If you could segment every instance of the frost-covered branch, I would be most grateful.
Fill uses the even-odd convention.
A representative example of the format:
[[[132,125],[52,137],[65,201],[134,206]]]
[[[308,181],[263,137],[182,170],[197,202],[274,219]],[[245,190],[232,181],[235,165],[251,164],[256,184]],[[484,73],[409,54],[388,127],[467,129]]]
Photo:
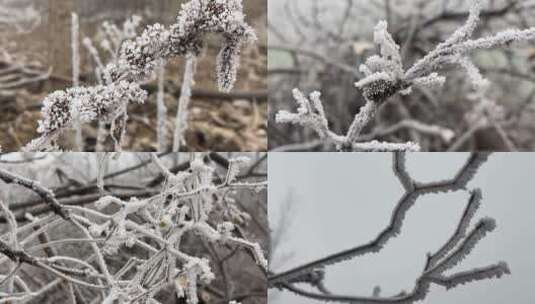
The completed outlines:
[[[497,227],[495,221],[490,218],[483,218],[470,230],[470,223],[475,215],[481,200],[481,191],[477,189],[471,191],[467,205],[453,234],[434,254],[428,254],[424,269],[415,282],[415,287],[411,291],[388,297],[377,294],[373,296],[344,296],[330,293],[323,285],[324,272],[326,267],[365,255],[379,252],[386,246],[387,242],[401,233],[406,213],[413,207],[420,196],[431,193],[443,193],[454,191],[465,190],[467,184],[481,165],[487,158],[488,154],[476,153],[472,154],[463,166],[452,179],[437,182],[421,183],[413,179],[408,172],[405,165],[405,153],[398,152],[394,154],[393,165],[393,171],[403,186],[405,192],[395,207],[388,226],[379,233],[376,238],[365,244],[339,252],[280,273],[270,274],[268,281],[271,288],[286,289],[299,295],[325,301],[356,303],[411,303],[424,299],[433,283],[450,288],[473,281],[500,277],[510,273],[506,263],[502,262],[497,264],[456,273],[449,276],[443,273],[461,263],[464,258],[470,254],[480,240]],[[319,289],[320,293],[308,291],[295,286],[294,283],[307,283]]]
[[[299,106],[296,113],[292,113],[285,111],[279,111],[276,116],[277,123],[292,123],[301,125],[312,130],[323,140],[336,146],[338,150],[377,151],[419,151],[419,145],[412,143],[399,144],[383,143],[375,141],[362,143],[357,142],[358,138],[361,134],[362,130],[367,122],[375,115],[376,107],[373,102],[368,102],[361,108],[359,113],[355,117],[346,135],[338,135],[329,129],[327,117],[326,117],[321,99],[321,93],[317,92],[311,93],[308,99],[299,89],[293,89],[293,96]]]
[[[508,46],[514,43],[530,41],[535,39],[535,28],[521,30],[517,29],[509,29],[484,38],[472,39],[473,34],[479,22],[483,0],[470,0],[470,10],[466,23],[458,29],[448,38],[408,68],[404,68],[400,47],[395,41],[387,29],[388,25],[386,21],[382,21],[377,24],[374,31],[374,41],[379,49],[379,54],[371,56],[358,68],[364,77],[354,84],[361,91],[366,102],[355,116],[351,125],[345,135],[338,135],[330,131],[328,122],[319,99],[320,93],[315,92],[310,95],[310,101],[298,90],[294,89],[294,97],[298,105],[297,113],[279,111],[276,116],[276,122],[298,124],[313,130],[324,141],[335,145],[338,150],[351,150],[359,147],[372,150],[411,150],[417,147],[417,143],[410,143],[395,145],[379,143],[354,145],[363,140],[368,140],[367,136],[362,136],[362,130],[374,120],[377,109],[383,105],[387,100],[396,94],[409,95],[415,86],[424,89],[442,88],[447,78],[439,73],[449,67],[456,66],[468,71],[469,78],[473,84],[477,102],[476,107],[478,124],[482,120],[496,129],[510,150],[514,150],[514,145],[504,132],[501,126],[502,117],[500,109],[487,95],[488,81],[484,80],[468,57],[470,53],[477,50]],[[451,135],[446,136],[451,140]]]
[[[215,244],[230,246],[235,252],[241,248],[248,252],[263,274],[267,268],[267,262],[263,251],[259,244],[245,239],[241,227],[251,217],[239,207],[234,198],[237,190],[257,191],[266,188],[266,181],[244,182],[237,178],[247,167],[248,158],[229,159],[225,178],[220,180],[212,163],[207,163],[203,153],[194,153],[188,168],[173,173],[156,155],[152,155],[152,163],[165,175],[155,195],[146,197],[125,199],[111,194],[102,196],[94,202],[94,207],[86,207],[60,204],[52,191],[34,181],[1,169],[0,178],[7,183],[18,184],[35,192],[52,207],[55,214],[38,217],[27,215],[29,222],[20,226],[13,214],[0,200],[0,214],[7,222],[10,228],[5,235],[0,236],[0,265],[15,265],[10,273],[0,273],[0,282],[14,281],[14,288],[5,292],[0,292],[0,303],[33,299],[47,290],[48,284],[35,291],[24,282],[23,275],[19,272],[21,263],[48,271],[55,278],[95,291],[98,301],[104,303],[155,303],[157,295],[162,290],[172,288],[178,298],[185,298],[188,303],[200,303],[198,296],[201,287],[215,280],[214,261],[188,250],[186,244],[193,238]],[[73,226],[78,236],[65,238],[47,239],[40,243],[33,242],[40,235],[67,222]],[[91,248],[89,252],[81,251],[76,254],[62,253],[61,246],[69,244]],[[57,249],[57,253],[43,257],[37,254],[40,249]],[[104,173],[99,170],[97,184],[105,183]],[[118,254],[126,256],[125,260],[117,261]]]
[[[217,60],[216,72],[218,86],[221,91],[228,92],[233,88],[239,64],[240,51],[243,45],[257,40],[254,30],[245,22],[241,0],[220,1],[216,0],[192,0],[182,5],[175,23],[167,27],[157,23],[146,27],[142,34],[129,40],[125,38],[134,33],[139,22],[138,18],[133,19],[120,30],[115,25],[105,24],[105,31],[108,37],[101,46],[112,54],[114,60],[102,68],[98,77],[103,82],[98,85],[57,91],[47,96],[43,102],[42,117],[38,131],[42,135],[28,144],[24,149],[31,151],[47,150],[64,130],[74,128],[78,119],[83,123],[94,121],[109,123],[113,126],[120,125],[120,138],[116,139],[116,150],[120,149],[121,138],[125,131],[128,105],[133,102],[143,104],[148,94],[139,88],[139,83],[152,77],[160,62],[178,56],[194,58],[200,54],[204,47],[206,35],[215,34],[222,36],[222,44]],[[84,44],[91,54],[100,69],[103,64],[91,42],[84,39]],[[98,107],[101,111],[92,111],[90,116],[80,112],[79,104],[84,104],[88,107]],[[191,84],[190,78],[194,76],[187,74],[184,81]],[[187,120],[187,111],[182,111],[181,118]],[[50,121],[57,122],[52,128],[46,128]],[[135,91],[135,96],[131,96],[133,92],[125,92],[125,88]],[[190,89],[191,86],[182,87],[184,91]],[[102,104],[102,99],[111,99]],[[186,97],[189,92],[183,92]]]
[[[54,193],[50,190],[44,187],[37,182],[23,177],[10,172],[0,168],[0,179],[5,183],[10,184],[14,184],[19,185],[30,190],[34,192],[42,198],[45,202],[55,213],[59,215],[65,219],[69,219],[70,215],[63,205],[60,204],[56,199]]]

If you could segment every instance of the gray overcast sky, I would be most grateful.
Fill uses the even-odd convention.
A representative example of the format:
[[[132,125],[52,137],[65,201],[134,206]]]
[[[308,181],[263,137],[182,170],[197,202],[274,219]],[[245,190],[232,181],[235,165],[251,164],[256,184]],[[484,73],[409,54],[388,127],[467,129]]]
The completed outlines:
[[[403,190],[391,170],[391,153],[269,153],[269,218],[274,230],[282,212],[288,212],[291,223],[284,228],[284,237],[272,263],[272,270],[279,271],[369,241],[385,226]],[[499,153],[492,155],[469,184],[470,189],[480,187],[483,193],[482,205],[472,223],[486,216],[496,219],[497,229],[481,241],[469,256],[449,273],[506,261],[513,274],[498,280],[488,280],[470,283],[448,291],[438,286],[433,286],[428,296],[422,303],[444,303],[535,304],[535,296],[532,291],[535,271],[534,243],[535,239],[534,175],[535,169],[535,153]],[[390,241],[381,252],[327,268],[326,285],[336,294],[371,295],[374,286],[380,285],[384,296],[412,289],[416,278],[421,271],[427,252],[434,251],[452,234],[466,204],[468,196],[466,192],[424,195],[408,213],[400,236]],[[428,181],[452,177],[468,155],[463,153],[420,153],[407,155],[407,167],[411,175],[419,181]],[[270,303],[316,303],[315,301],[270,289]],[[285,206],[290,191],[293,196],[289,212]]]

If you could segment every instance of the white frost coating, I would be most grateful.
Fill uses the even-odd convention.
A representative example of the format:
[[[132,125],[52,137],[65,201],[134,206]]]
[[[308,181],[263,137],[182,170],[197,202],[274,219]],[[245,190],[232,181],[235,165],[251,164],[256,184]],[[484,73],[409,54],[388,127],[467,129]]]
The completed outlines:
[[[474,216],[479,208],[481,203],[481,189],[476,189],[471,192],[471,196],[455,232],[449,240],[434,254],[430,256],[428,263],[430,267],[434,267],[438,262],[438,261],[442,259],[465,237],[471,221]]]
[[[108,162],[110,157],[110,153],[104,152],[98,152],[96,153],[97,163],[97,187],[102,191],[104,191],[104,177],[106,173],[108,166]]]
[[[311,92],[309,101],[301,91],[296,88],[292,91],[294,99],[298,105],[297,113],[291,113],[287,111],[279,111],[276,115],[276,121],[279,123],[290,123],[302,125],[315,131],[321,139],[326,139],[333,135],[329,130],[327,121],[320,98],[322,93],[316,92]]]
[[[178,102],[178,106],[177,113],[175,121],[175,127],[173,145],[173,152],[179,152],[181,143],[185,143],[185,138],[184,134],[188,127],[189,107],[191,99],[191,93],[192,87],[194,83],[194,77],[196,69],[197,61],[197,57],[188,54],[185,68],[182,84],[180,96]]]
[[[229,166],[227,172],[226,178],[225,179],[225,183],[229,184],[235,182],[242,168],[243,167],[248,164],[249,160],[247,157],[239,157],[229,160]]]
[[[482,8],[482,0],[472,0],[469,11],[469,15],[467,20],[465,24],[454,32],[441,46],[446,46],[458,43],[469,38],[473,35],[474,30],[475,30],[480,19],[479,15]]]
[[[452,35],[408,69],[404,71],[399,45],[394,40],[387,30],[387,24],[384,20],[377,24],[374,30],[374,42],[379,46],[380,54],[371,56],[359,68],[364,77],[355,83],[356,87],[362,90],[364,98],[376,107],[380,106],[392,96],[398,93],[406,95],[411,93],[411,89],[414,85],[435,89],[443,86],[446,78],[437,73],[450,65],[460,65],[468,71],[471,80],[475,87],[476,92],[482,92],[489,84],[480,74],[467,56],[470,52],[480,49],[488,49],[500,46],[508,46],[513,43],[535,40],[535,28],[521,30],[511,29],[487,37],[470,40],[479,22],[482,5],[482,0],[471,0],[469,16],[464,25],[455,31]],[[276,116],[276,121],[280,123],[289,123],[302,125],[313,130],[320,135],[320,139],[332,142],[332,134],[322,124],[320,119],[311,119],[313,115],[303,115],[303,109],[301,105],[295,115],[286,111],[279,111]],[[469,119],[475,123],[491,124],[503,134],[500,124],[502,119],[500,107],[493,101],[479,94],[479,101]],[[350,135],[345,138],[346,142],[338,146],[343,148],[357,139]],[[512,144],[504,134],[501,138],[512,148]],[[354,126],[363,126],[362,121],[354,121]],[[374,117],[368,115],[369,120]],[[298,99],[298,104],[302,104]]]
[[[377,107],[375,103],[368,100],[366,103],[355,116],[353,121],[345,135],[338,135],[329,129],[328,123],[321,100],[321,93],[316,91],[311,93],[308,98],[297,88],[292,91],[295,101],[298,105],[296,112],[292,113],[287,111],[281,110],[276,114],[276,122],[298,124],[313,130],[320,138],[330,144],[334,144],[338,150],[377,151],[419,151],[419,145],[410,142],[401,144],[390,143],[374,141],[368,142],[358,142],[362,131],[367,125],[374,118]],[[387,76],[383,75],[378,75],[378,77]]]
[[[496,103],[496,101],[489,98],[489,90],[491,82],[484,78],[480,71],[467,57],[464,57],[459,60],[459,64],[466,72],[475,92],[469,97],[476,102],[472,110],[466,114],[466,119],[473,124],[484,123],[486,124],[500,122],[505,119],[505,112],[504,107]]]
[[[123,106],[129,103],[143,103],[146,98],[146,92],[141,89],[138,84],[123,81],[116,84],[112,84],[108,86],[82,87],[69,89],[66,91],[57,91],[48,96],[43,102],[44,106],[43,110],[44,116],[39,122],[38,132],[45,134],[53,132],[69,126],[72,122],[72,117],[79,117],[82,122],[89,122],[99,118],[105,121],[110,122],[115,119],[118,115],[123,114]]]
[[[122,29],[108,22],[102,23],[102,31],[105,38],[100,41],[100,46],[110,54],[113,60],[104,66],[95,48],[90,40],[84,39],[84,43],[97,65],[96,71],[100,86],[86,88],[82,90],[100,90],[113,93],[113,89],[125,81],[133,84],[145,81],[152,76],[160,61],[179,56],[193,58],[199,55],[204,48],[206,35],[215,34],[222,36],[222,44],[217,60],[216,74],[219,90],[226,92],[230,91],[234,85],[239,65],[239,53],[244,44],[253,42],[257,39],[252,27],[246,23],[241,0],[220,1],[216,0],[192,0],[182,5],[175,22],[168,27],[157,23],[149,26],[137,37],[136,30],[141,20],[137,15],[124,22]],[[58,116],[69,116],[68,119],[62,119],[57,123],[58,127],[53,132],[44,134],[27,145],[25,151],[50,150],[65,127],[72,128],[77,126],[75,119],[77,119],[76,111],[72,113],[59,113],[72,109],[62,101],[55,104],[55,108],[43,107],[43,121],[49,120],[46,116],[53,112]],[[179,144],[176,137],[180,138],[186,126],[187,108],[194,73],[186,73],[184,79],[187,86],[183,86],[182,100],[180,116],[182,123],[178,121],[173,146],[177,150]],[[114,129],[110,132],[116,144],[115,148],[119,150],[126,129],[127,115],[127,101],[121,104],[121,117],[110,121],[107,112],[93,115],[92,120],[102,121],[100,115],[104,115],[103,121],[112,124],[112,128],[119,126],[121,132],[118,141],[114,136]],[[49,95],[44,101],[62,99],[61,94],[56,92]],[[189,67],[185,70],[194,71],[194,62],[188,59]],[[99,128],[99,139],[103,138],[103,123]],[[68,94],[71,89],[62,92]],[[73,25],[73,32],[77,28]],[[103,145],[99,145],[100,151]]]
[[[480,240],[484,238],[486,234],[494,230],[496,226],[495,220],[490,218],[485,218],[480,220],[476,226],[468,235],[464,240],[452,253],[447,256],[436,266],[430,269],[428,272],[434,274],[444,273],[443,272],[454,267],[468,256],[475,247]]]
[[[455,232],[435,254],[428,254],[424,269],[416,279],[414,288],[408,292],[403,292],[394,296],[380,296],[380,289],[375,289],[372,296],[358,296],[340,295],[330,292],[325,292],[324,275],[319,277],[314,275],[318,270],[325,274],[325,267],[336,264],[368,254],[379,252],[387,243],[391,239],[397,236],[401,232],[405,216],[420,196],[431,193],[445,193],[451,191],[464,191],[467,183],[487,157],[484,153],[473,153],[465,164],[451,180],[423,183],[419,183],[412,178],[406,169],[404,152],[394,153],[393,170],[404,187],[405,192],[395,207],[387,227],[380,231],[375,239],[364,244],[332,254],[283,272],[270,275],[268,281],[271,288],[285,289],[300,296],[328,302],[373,304],[386,303],[414,303],[425,299],[433,284],[441,285],[449,289],[469,282],[495,278],[499,278],[506,274],[511,274],[505,261],[497,264],[455,273],[445,277],[444,272],[458,265],[474,248],[479,241],[496,228],[495,220],[490,218],[482,218],[469,233],[465,233],[480,204],[481,196],[481,191],[477,189],[471,192],[470,198]],[[306,284],[318,289],[321,293],[298,287],[296,283]]]
[[[217,56],[216,63],[216,67],[218,87],[220,91],[227,92],[231,91],[236,81],[240,61],[241,43],[234,43],[231,41],[227,41],[220,51]]]
[[[132,41],[127,41],[121,51],[122,64],[128,67],[113,67],[111,69],[126,70],[134,77],[142,77],[152,73],[157,64],[156,60],[160,58],[167,58],[171,56],[183,56],[190,55],[195,56],[200,53],[203,47],[203,37],[209,33],[215,33],[223,35],[223,42],[218,59],[216,74],[222,91],[226,91],[232,88],[235,78],[235,74],[238,67],[238,60],[239,50],[244,43],[256,41],[256,36],[253,29],[245,22],[241,0],[220,1],[208,0],[192,0],[182,5],[176,22],[168,28],[158,24],[148,27],[141,36]]]
[[[427,76],[418,78],[417,78],[413,80],[413,84],[416,85],[423,87],[435,88],[439,88],[443,86],[445,83],[446,79],[444,76],[440,76],[436,73],[432,73]]]
[[[443,284],[447,289],[451,289],[464,284],[486,279],[500,278],[504,275],[511,274],[510,270],[506,262],[499,262],[498,264],[492,265],[485,267],[474,268],[466,271],[458,272],[450,276],[439,276],[439,284]]]
[[[404,143],[390,143],[375,141],[375,140],[370,142],[364,143],[353,143],[353,150],[356,151],[380,152],[403,151],[416,152],[420,150],[420,146],[417,144],[412,142]]]
[[[356,142],[362,131],[366,126],[375,116],[377,109],[376,105],[372,101],[367,101],[364,106],[361,107],[359,113],[356,114],[352,123],[350,126],[346,136],[346,143]]]
[[[42,136],[36,139],[26,146],[24,150],[33,151],[44,149],[42,142],[48,138],[54,138],[66,129],[72,128],[75,121],[79,119],[81,123],[87,123],[98,119],[107,122],[112,122],[122,118],[126,115],[126,106],[130,103],[143,103],[146,98],[146,92],[140,88],[138,84],[124,81],[106,86],[100,85],[92,87],[78,87],[52,93],[43,100],[42,119],[38,121],[39,126],[37,130]]]
[[[100,291],[95,301],[105,303],[155,303],[158,294],[169,286],[174,286],[178,297],[190,303],[199,303],[198,294],[202,285],[210,284],[215,278],[214,265],[217,261],[191,253],[183,237],[196,242],[206,241],[210,244],[229,244],[233,248],[250,251],[256,262],[267,272],[267,262],[264,252],[258,243],[247,241],[238,227],[243,227],[245,217],[237,202],[233,199],[238,189],[254,190],[267,186],[265,182],[244,183],[237,177],[247,161],[245,158],[230,159],[231,169],[228,180],[219,182],[215,172],[214,164],[208,161],[203,153],[193,153],[189,169],[175,173],[170,172],[154,153],[152,158],[156,166],[163,171],[165,177],[152,196],[124,199],[110,195],[101,197],[92,207],[70,206],[55,202],[54,214],[37,219],[27,218],[33,221],[29,224],[18,228],[14,215],[1,200],[0,213],[6,218],[9,229],[5,234],[0,236],[0,265],[9,267],[21,264],[29,264],[46,270],[61,283],[76,284]],[[27,287],[16,273],[11,277],[17,282],[17,289],[0,292],[1,303],[14,302],[21,297],[29,302],[48,289],[41,287],[35,291]],[[20,185],[54,201],[52,190],[39,186],[38,182],[14,174],[5,170],[0,170],[0,181]],[[36,243],[35,238],[66,221],[70,222],[70,229],[80,229],[83,234],[75,239],[61,239]],[[63,243],[73,243],[91,247],[94,252],[85,252],[83,257],[58,254],[50,256],[33,256],[37,249],[55,248],[61,250],[61,246],[53,246]],[[238,259],[242,264],[246,259],[253,260],[247,254]],[[69,215],[63,218],[56,215],[62,210]],[[116,259],[119,253],[128,260]],[[0,280],[9,279],[0,274]],[[16,235],[25,237],[19,240]]]
[[[380,48],[380,52],[382,57],[388,65],[392,65],[392,71],[397,75],[401,76],[403,73],[402,60],[400,52],[400,47],[395,42],[393,38],[387,30],[387,21],[382,21],[377,24],[374,33],[374,41]]]

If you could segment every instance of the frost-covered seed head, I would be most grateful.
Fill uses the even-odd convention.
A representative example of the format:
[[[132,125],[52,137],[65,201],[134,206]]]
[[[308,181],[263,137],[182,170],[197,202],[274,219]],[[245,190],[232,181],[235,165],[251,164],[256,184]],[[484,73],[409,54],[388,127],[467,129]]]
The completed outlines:
[[[80,120],[85,123],[97,120],[109,122],[115,118],[124,111],[127,103],[143,103],[147,96],[146,92],[140,88],[138,84],[124,81],[106,86],[100,85],[92,87],[77,87],[68,89],[65,91],[57,91],[47,96],[43,101],[42,118],[39,122],[38,132],[42,134],[48,134],[68,128],[72,127],[73,117],[79,117]]]

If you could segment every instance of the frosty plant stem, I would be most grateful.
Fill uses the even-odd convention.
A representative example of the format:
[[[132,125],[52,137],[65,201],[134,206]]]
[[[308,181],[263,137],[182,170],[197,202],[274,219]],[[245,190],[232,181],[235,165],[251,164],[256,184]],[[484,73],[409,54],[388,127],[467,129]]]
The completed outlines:
[[[419,144],[410,142],[398,144],[384,143],[376,141],[364,142],[360,140],[362,131],[374,118],[378,108],[383,105],[386,100],[398,93],[405,95],[411,94],[412,86],[419,86],[431,88],[441,87],[447,79],[437,73],[449,66],[458,66],[467,71],[469,76],[479,72],[468,56],[473,51],[511,45],[512,43],[527,41],[535,39],[535,27],[523,30],[511,29],[483,38],[471,39],[474,31],[478,24],[483,0],[470,0],[470,12],[466,23],[454,32],[451,36],[405,71],[403,66],[400,48],[387,30],[387,21],[382,21],[377,24],[374,31],[374,41],[379,48],[380,54],[369,57],[364,64],[359,67],[360,72],[366,76],[354,85],[363,92],[365,103],[356,115],[345,136],[336,134],[329,129],[328,123],[323,107],[319,92],[312,92],[308,98],[296,88],[293,92],[294,98],[298,105],[297,113],[293,113],[282,110],[277,113],[276,118],[277,123],[287,123],[298,124],[311,129],[324,141],[329,144],[334,144],[338,150],[375,151],[396,151],[419,150]],[[469,77],[474,85],[474,89],[481,99],[481,104],[486,104],[487,117],[492,121],[492,112],[496,107],[485,98],[486,86],[482,86],[481,77]]]
[[[194,78],[197,62],[197,57],[189,55],[191,56],[187,56],[182,85],[181,91],[178,103],[178,107],[177,112],[175,123],[175,128],[173,144],[173,152],[178,152],[180,149],[180,145],[185,142],[184,132],[187,128],[188,124],[188,110],[191,99],[191,89],[194,83]]]
[[[115,62],[120,54],[120,49],[123,42],[134,38],[138,35],[136,33],[141,21],[141,17],[135,15],[124,21],[121,28],[106,21],[101,24],[100,30],[102,34],[98,42],[107,55],[110,63]],[[94,70],[96,80],[99,85],[103,84],[105,80],[103,74],[105,70],[105,65],[98,51],[89,37],[85,37],[83,40],[83,44],[90,55],[95,65]],[[98,127],[95,150],[98,152],[104,151],[106,138],[106,122],[102,120],[98,122]],[[159,150],[165,150],[165,148],[161,149],[159,145]]]
[[[327,301],[353,303],[412,303],[425,298],[432,284],[440,285],[450,289],[469,282],[493,278],[498,278],[510,273],[507,263],[501,262],[487,266],[459,272],[449,275],[444,273],[462,262],[464,258],[470,254],[480,240],[495,229],[496,225],[495,220],[491,218],[483,218],[470,228],[473,219],[481,202],[481,190],[477,189],[471,190],[467,205],[459,221],[456,229],[449,239],[436,251],[427,255],[425,266],[420,275],[415,281],[415,286],[411,291],[392,296],[380,296],[377,292],[372,296],[347,296],[337,295],[331,292],[324,286],[323,279],[325,275],[324,269],[328,266],[366,255],[376,253],[383,249],[391,239],[397,237],[401,232],[406,214],[416,203],[417,199],[424,195],[434,193],[446,193],[452,191],[466,191],[466,186],[481,166],[488,158],[488,154],[480,153],[475,153],[471,155],[463,166],[452,179],[426,183],[420,183],[411,177],[405,166],[405,153],[396,151],[393,156],[393,171],[405,190],[394,210],[387,227],[378,233],[376,238],[365,244],[339,252],[280,273],[271,274],[268,279],[270,288],[285,289],[305,297]],[[318,289],[319,293],[302,289],[294,285],[296,283],[307,283]]]
[[[226,93],[234,87],[242,45],[256,41],[254,30],[245,22],[241,0],[192,0],[182,5],[175,23],[167,27],[157,23],[146,27],[142,34],[131,40],[117,42],[112,39],[102,46],[113,51],[114,46],[119,52],[118,57],[101,71],[102,84],[88,87],[77,87],[55,92],[46,97],[43,102],[42,118],[39,122],[38,132],[42,135],[26,145],[25,150],[36,151],[52,149],[57,138],[67,129],[75,128],[78,120],[82,123],[99,122],[111,123],[113,129],[109,132],[113,135],[115,126],[120,128],[118,139],[114,138],[117,151],[121,148],[122,138],[126,130],[127,106],[131,103],[144,103],[148,94],[140,88],[140,82],[150,79],[160,62],[177,56],[192,58],[199,56],[205,45],[205,37],[210,34],[217,34],[222,36],[221,48],[216,59],[216,76],[219,89]],[[183,88],[183,96],[190,95],[191,85]],[[192,75],[185,75],[187,79],[193,79]],[[181,115],[187,118],[185,109]],[[85,43],[86,47],[91,48],[89,43]]]

